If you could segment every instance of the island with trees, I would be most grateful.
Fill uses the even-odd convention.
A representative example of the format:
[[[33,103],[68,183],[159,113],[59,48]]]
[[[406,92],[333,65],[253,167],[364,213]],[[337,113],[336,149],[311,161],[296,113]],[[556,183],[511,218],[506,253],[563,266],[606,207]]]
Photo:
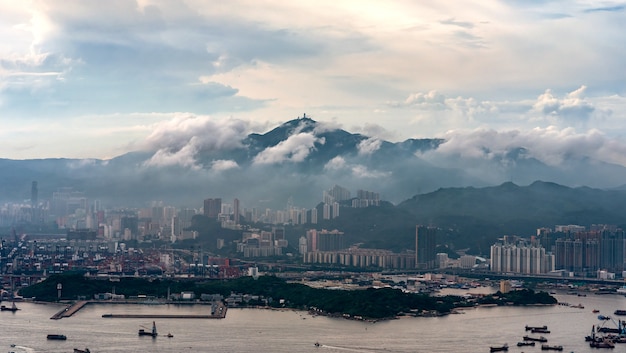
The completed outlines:
[[[20,294],[25,298],[32,298],[37,301],[50,302],[64,301],[69,302],[81,299],[91,299],[100,293],[109,293],[113,292],[126,298],[141,297],[162,298],[168,302],[171,298],[166,298],[168,293],[194,293],[196,298],[201,298],[203,294],[216,294],[225,298],[234,293],[251,295],[254,299],[241,304],[247,306],[277,308],[288,308],[311,311],[316,314],[370,320],[390,319],[400,316],[434,316],[450,314],[455,309],[484,305],[552,305],[557,303],[556,299],[545,292],[536,292],[530,289],[522,289],[505,293],[497,292],[493,294],[470,298],[461,296],[434,296],[418,293],[408,293],[399,289],[387,288],[371,288],[356,290],[338,290],[314,288],[301,283],[293,283],[274,276],[244,277],[228,280],[139,278],[133,277],[95,279],[80,273],[54,274],[42,282],[21,289]],[[57,289],[59,284],[63,290],[59,299]]]

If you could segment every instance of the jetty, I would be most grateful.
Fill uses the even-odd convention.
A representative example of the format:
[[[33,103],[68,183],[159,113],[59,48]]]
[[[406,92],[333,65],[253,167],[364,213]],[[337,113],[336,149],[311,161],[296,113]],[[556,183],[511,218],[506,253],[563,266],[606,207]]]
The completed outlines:
[[[220,302],[211,304],[211,310],[210,314],[203,315],[165,314],[103,314],[102,318],[149,318],[153,319],[160,318],[186,318],[209,319],[222,319],[226,317],[227,307],[224,303]],[[50,319],[57,320],[70,317],[81,309],[86,305],[91,303],[102,304],[139,304],[136,302],[131,302],[127,301],[123,302],[106,302],[90,300],[82,300],[69,305],[53,315]]]
[[[210,314],[115,314],[111,313],[102,315],[103,318],[136,318],[159,319],[221,319],[225,318],[227,310],[227,306],[220,302],[221,303],[214,303]]]
[[[81,309],[90,302],[86,301],[82,300],[84,301],[78,301],[68,306],[56,313],[51,317],[51,319],[56,320],[62,319],[63,318],[70,317]]]

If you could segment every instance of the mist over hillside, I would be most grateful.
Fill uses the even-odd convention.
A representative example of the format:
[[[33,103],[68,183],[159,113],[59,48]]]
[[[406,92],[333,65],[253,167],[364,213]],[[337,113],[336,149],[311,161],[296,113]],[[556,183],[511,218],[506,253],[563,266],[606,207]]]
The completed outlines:
[[[38,181],[40,199],[48,199],[57,188],[70,186],[92,199],[100,199],[107,206],[141,206],[151,201],[159,200],[175,206],[200,207],[205,197],[220,197],[227,201],[239,197],[243,207],[283,208],[291,197],[295,206],[312,208],[320,201],[322,192],[337,184],[349,189],[354,193],[359,189],[378,192],[382,199],[397,204],[414,196],[452,187],[484,187],[510,182],[520,185],[528,185],[539,179],[574,187],[612,188],[621,185],[626,178],[626,167],[595,158],[593,153],[575,153],[573,149],[550,150],[543,155],[536,144],[510,143],[504,147],[489,136],[480,137],[470,136],[461,144],[459,135],[451,139],[411,139],[400,142],[390,142],[382,139],[349,132],[326,123],[317,122],[308,118],[299,118],[285,123],[265,133],[248,133],[242,121],[232,120],[183,133],[177,130],[160,130],[153,133],[142,149],[107,160],[81,159],[0,160],[0,201],[29,200],[31,181]]]

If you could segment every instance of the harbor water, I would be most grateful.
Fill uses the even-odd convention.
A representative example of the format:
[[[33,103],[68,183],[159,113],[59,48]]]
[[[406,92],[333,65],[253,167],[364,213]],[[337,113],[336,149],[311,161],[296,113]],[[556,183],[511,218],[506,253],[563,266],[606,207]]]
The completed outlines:
[[[256,352],[322,352],[489,352],[489,346],[509,345],[509,352],[541,352],[540,343],[534,347],[516,347],[526,333],[525,326],[548,326],[550,333],[542,335],[548,338],[548,344],[564,346],[563,352],[597,352],[602,350],[590,348],[583,338],[589,334],[593,325],[614,326],[612,320],[600,321],[597,315],[607,315],[616,320],[622,317],[613,316],[615,309],[626,309],[626,297],[618,295],[592,295],[580,296],[557,292],[556,298],[571,305],[520,307],[481,307],[464,310],[464,314],[454,314],[441,317],[403,318],[373,323],[311,315],[306,312],[286,310],[246,309],[229,309],[225,319],[185,319],[179,318],[155,319],[159,336],[155,338],[137,335],[138,330],[152,328],[152,319],[130,318],[102,318],[103,314],[144,314],[181,315],[202,314],[211,309],[208,305],[135,305],[89,304],[71,317],[58,320],[49,319],[64,306],[54,304],[18,303],[19,312],[0,312],[0,352],[73,352],[74,348],[89,348],[92,353],[107,352]],[[64,334],[68,340],[60,341],[46,340],[47,334]],[[626,344],[617,344],[613,352],[626,352]],[[174,336],[168,339],[168,332]]]

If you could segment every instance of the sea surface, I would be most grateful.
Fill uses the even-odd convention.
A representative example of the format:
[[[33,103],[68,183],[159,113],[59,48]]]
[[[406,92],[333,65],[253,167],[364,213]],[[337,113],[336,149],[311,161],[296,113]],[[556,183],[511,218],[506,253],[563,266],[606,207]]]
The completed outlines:
[[[0,352],[73,352],[74,348],[89,348],[93,353],[106,352],[312,352],[322,353],[345,352],[489,352],[489,347],[508,343],[510,352],[541,352],[540,343],[533,347],[517,347],[516,343],[526,334],[525,325],[538,326],[547,325],[551,333],[543,334],[551,345],[562,345],[565,352],[596,352],[601,351],[626,352],[626,344],[619,344],[612,350],[590,348],[584,338],[596,324],[614,327],[613,320],[599,321],[597,315],[602,314],[617,318],[612,313],[617,309],[626,309],[626,297],[618,295],[572,295],[564,292],[555,295],[559,301],[576,305],[581,304],[584,309],[561,305],[530,307],[481,307],[464,310],[464,314],[454,314],[441,317],[404,318],[373,323],[311,315],[306,312],[287,310],[251,309],[229,309],[225,319],[155,319],[159,336],[155,338],[137,336],[139,328],[150,329],[153,320],[130,318],[103,318],[102,314],[206,314],[211,307],[206,305],[141,305],[89,304],[72,317],[51,321],[51,316],[65,306],[54,304],[16,303],[21,310],[14,312],[0,312]],[[49,341],[46,336],[55,333],[67,335],[67,341]],[[168,332],[172,334],[172,338],[166,338]],[[592,313],[595,308],[601,313]]]

